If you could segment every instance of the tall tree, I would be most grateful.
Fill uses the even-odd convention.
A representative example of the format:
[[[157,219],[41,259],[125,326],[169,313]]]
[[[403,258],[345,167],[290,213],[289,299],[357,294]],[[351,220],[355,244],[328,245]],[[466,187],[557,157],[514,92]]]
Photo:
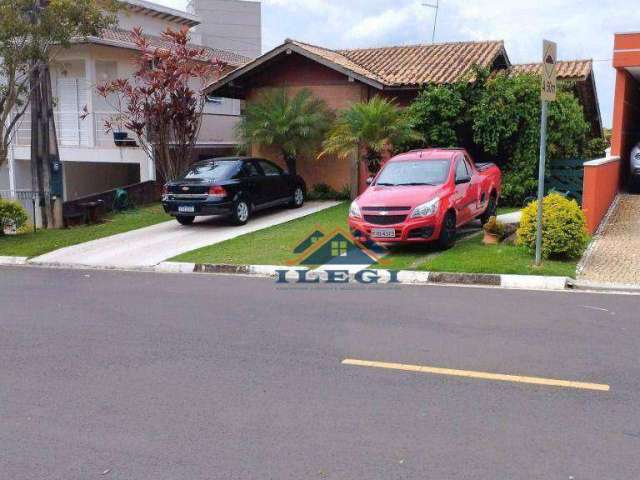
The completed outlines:
[[[56,55],[76,39],[91,35],[99,35],[103,29],[115,23],[117,5],[110,0],[101,1],[93,0],[0,0],[0,166],[6,161],[10,142],[16,126],[30,103],[31,107],[31,159],[32,189],[38,193],[43,228],[59,226],[55,220],[50,181],[52,171],[60,168],[53,114],[53,99],[49,69],[49,65]]]
[[[374,173],[378,171],[384,151],[398,145],[420,141],[423,137],[413,128],[413,124],[406,111],[400,108],[391,100],[376,96],[366,102],[357,103],[340,113],[336,121],[323,145],[323,150],[319,156],[336,155],[342,159],[354,158],[351,190],[352,196],[357,194],[358,189],[359,169],[360,160],[364,159],[370,172]]]
[[[221,73],[225,64],[218,60],[209,60],[204,49],[190,47],[187,27],[177,31],[168,28],[162,35],[165,45],[161,48],[152,48],[140,28],[135,28],[133,32],[134,40],[140,52],[138,59],[138,68],[131,79],[118,79],[99,86],[97,90],[99,95],[103,96],[116,112],[104,125],[107,131],[123,128],[134,133],[139,144],[153,161],[165,181],[175,180],[192,161],[193,148],[200,129],[205,98],[200,92],[205,85]]]
[[[332,116],[324,101],[313,96],[312,92],[304,88],[294,95],[290,95],[285,89],[275,89],[266,92],[258,100],[248,103],[245,109],[244,116],[237,128],[237,135],[246,148],[250,149],[252,145],[260,145],[277,149],[285,162],[290,173],[295,174],[297,170],[297,162],[298,156],[305,152],[311,152],[320,144],[330,125]]]
[[[117,8],[115,1],[108,0],[0,0],[0,167],[6,162],[9,144],[16,126],[28,108],[30,98],[32,81],[36,78],[41,78],[43,67],[51,62],[60,51],[69,45],[72,40],[77,38],[100,35],[101,31],[116,23],[115,12]]]

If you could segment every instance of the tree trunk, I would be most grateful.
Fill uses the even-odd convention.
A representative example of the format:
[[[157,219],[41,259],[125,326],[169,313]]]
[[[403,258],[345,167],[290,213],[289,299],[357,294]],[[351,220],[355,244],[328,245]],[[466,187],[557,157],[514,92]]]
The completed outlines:
[[[359,191],[360,163],[360,158],[357,151],[352,154],[351,167],[351,180],[350,193],[351,199],[355,199],[358,195]]]
[[[51,193],[51,176],[52,162],[59,162],[59,158],[57,146],[57,140],[53,115],[53,100],[49,70],[47,64],[42,64],[33,68],[30,102],[31,106],[31,158],[32,190],[37,193],[41,210],[42,228],[55,228],[60,226],[54,214]]]
[[[288,172],[292,175],[297,175],[297,160],[296,156],[292,155],[289,155],[283,152],[283,156],[284,156],[287,167]]]

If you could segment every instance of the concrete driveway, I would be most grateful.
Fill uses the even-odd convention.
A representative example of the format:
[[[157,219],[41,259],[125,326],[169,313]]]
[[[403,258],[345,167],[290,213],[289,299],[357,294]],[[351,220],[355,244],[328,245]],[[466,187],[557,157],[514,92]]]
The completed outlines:
[[[309,215],[336,205],[341,202],[309,202],[299,209],[277,209],[256,213],[249,223],[241,227],[229,225],[224,217],[206,217],[187,227],[179,224],[175,220],[93,241],[57,250],[32,259],[31,263],[66,265],[83,265],[109,268],[150,267],[180,254],[206,246],[218,243],[249,233]]]

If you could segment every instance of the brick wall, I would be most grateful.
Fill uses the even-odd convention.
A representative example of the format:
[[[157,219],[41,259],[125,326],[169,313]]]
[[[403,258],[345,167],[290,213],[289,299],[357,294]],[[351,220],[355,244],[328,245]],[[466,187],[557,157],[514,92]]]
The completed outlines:
[[[299,55],[293,54],[286,57],[274,66],[252,78],[247,101],[254,100],[267,90],[274,88],[286,88],[292,95],[304,88],[309,89],[316,97],[325,101],[330,109],[337,111],[347,108],[355,103],[367,100],[376,93],[375,89],[356,81],[349,81],[346,76]],[[317,159],[318,150],[301,156],[298,160],[298,172],[305,180],[309,188],[318,183],[325,183],[339,191],[350,184],[352,176],[352,166],[348,160],[341,160],[332,156]],[[285,167],[284,161],[278,151],[253,146],[252,155],[265,157]]]

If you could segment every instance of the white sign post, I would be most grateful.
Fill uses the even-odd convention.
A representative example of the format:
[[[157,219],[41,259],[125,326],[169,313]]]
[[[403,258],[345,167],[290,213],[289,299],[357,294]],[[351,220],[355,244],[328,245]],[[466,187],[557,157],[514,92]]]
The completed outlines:
[[[543,60],[541,94],[541,123],[540,146],[539,169],[538,199],[537,222],[536,250],[535,261],[536,265],[540,265],[542,257],[542,229],[543,207],[546,154],[547,102],[556,100],[557,73],[556,69],[557,49],[557,44],[543,39]]]

